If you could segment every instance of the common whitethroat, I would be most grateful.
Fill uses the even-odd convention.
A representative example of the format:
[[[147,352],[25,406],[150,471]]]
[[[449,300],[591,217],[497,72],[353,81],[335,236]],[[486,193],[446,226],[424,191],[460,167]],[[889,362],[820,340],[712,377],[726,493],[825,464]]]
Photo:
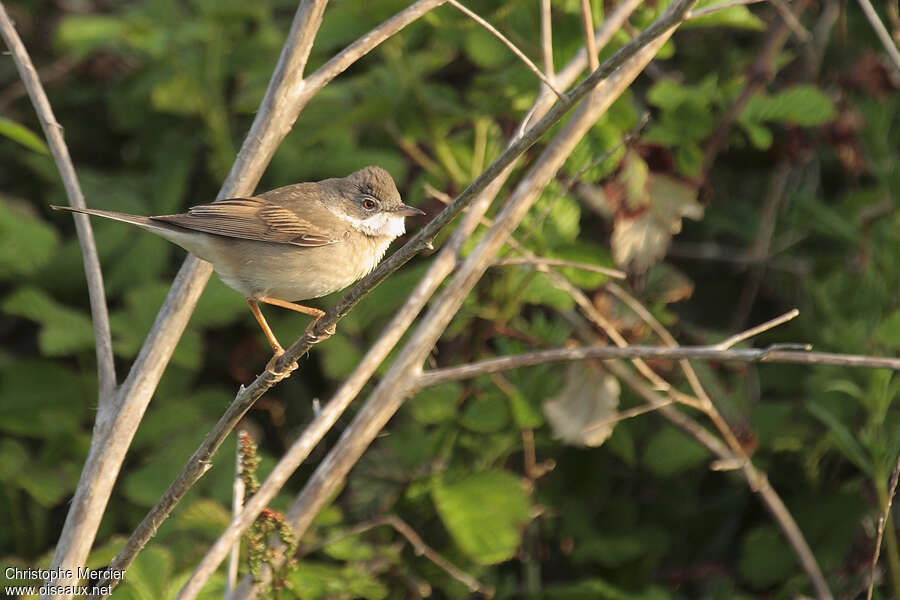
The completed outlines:
[[[227,199],[190,208],[187,213],[147,217],[102,210],[52,206],[53,209],[79,212],[129,223],[165,238],[210,263],[223,281],[246,297],[250,308],[275,353],[267,368],[285,352],[258,307],[260,302],[293,310],[314,317],[308,332],[325,312],[295,303],[329,294],[345,288],[373,270],[393,240],[405,233],[404,217],[426,214],[421,210],[404,204],[390,174],[381,167],[369,166],[347,176],[286,186],[252,197]]]

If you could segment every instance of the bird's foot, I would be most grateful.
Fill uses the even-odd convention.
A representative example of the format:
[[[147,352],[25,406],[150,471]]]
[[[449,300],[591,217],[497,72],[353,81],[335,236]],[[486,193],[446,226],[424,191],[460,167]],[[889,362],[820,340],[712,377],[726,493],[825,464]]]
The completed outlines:
[[[297,362],[290,363],[285,370],[279,371],[275,368],[278,360],[285,352],[284,348],[280,346],[273,348],[273,357],[268,362],[266,366],[266,371],[276,377],[279,381],[284,378],[299,367]]]
[[[307,340],[312,344],[316,344],[333,336],[336,332],[336,324],[332,324],[322,332],[318,334],[316,332],[316,325],[318,322],[318,318],[306,328],[304,334]]]

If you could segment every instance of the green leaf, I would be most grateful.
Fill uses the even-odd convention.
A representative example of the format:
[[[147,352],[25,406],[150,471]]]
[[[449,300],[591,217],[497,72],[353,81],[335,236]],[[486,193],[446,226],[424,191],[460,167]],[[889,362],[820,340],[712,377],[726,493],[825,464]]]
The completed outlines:
[[[467,403],[460,419],[461,424],[472,431],[487,433],[499,431],[509,422],[509,412],[505,398],[498,393],[482,393],[476,398]]]
[[[815,402],[809,402],[806,407],[809,412],[828,427],[838,448],[844,455],[848,459],[864,472],[870,475],[874,475],[874,467],[870,459],[851,432],[835,415],[822,405]]]
[[[94,342],[93,328],[90,319],[82,313],[64,306],[41,290],[33,287],[21,287],[3,301],[2,307],[7,313],[19,316],[40,323],[39,343],[42,353],[46,356],[57,356],[70,354],[79,351],[93,348]]]
[[[428,388],[420,392],[407,403],[415,419],[426,424],[438,424],[455,418],[459,401],[462,395],[462,386],[458,383],[452,382]]]
[[[883,320],[877,327],[875,331],[875,340],[888,348],[896,350],[900,348],[900,310],[896,310]]]
[[[4,117],[0,117],[0,135],[4,136],[18,143],[27,148],[44,155],[49,155],[49,149],[41,137],[36,134],[26,127],[22,125]]]
[[[771,130],[757,122],[738,121],[744,130],[753,146],[760,150],[766,150],[770,148],[773,140],[773,135]]]
[[[760,18],[753,14],[747,6],[738,5],[715,11],[704,16],[693,18],[682,25],[686,28],[693,27],[711,27],[718,26],[731,27],[748,30],[761,31],[765,29],[765,24]],[[695,6],[694,11],[719,3],[722,0],[701,0]]]
[[[751,530],[745,537],[742,544],[741,553],[738,565],[738,572],[747,585],[755,589],[764,589],[780,582],[787,578],[795,568],[795,559],[793,554],[779,532],[774,527],[766,525]]]
[[[814,126],[829,122],[835,118],[836,110],[831,100],[816,87],[809,85],[799,85],[770,96],[760,91],[750,99],[740,116],[740,121],[749,123],[756,122],[778,122],[802,126]]]
[[[37,502],[44,507],[49,508],[57,504],[75,487],[76,479],[74,473],[64,473],[60,468],[51,468],[34,461],[16,477],[16,483],[22,488]]]
[[[53,255],[58,245],[58,236],[55,230],[39,218],[30,207],[22,203],[15,202],[6,197],[0,196],[0,278],[11,278],[11,276],[29,274],[34,272],[46,264]]]
[[[672,477],[697,466],[709,460],[709,453],[703,446],[683,433],[669,426],[665,426],[662,430],[653,436],[645,449],[642,462],[645,467],[657,476],[664,477]]]
[[[432,489],[432,497],[442,521],[460,548],[471,558],[480,564],[495,564],[513,557],[521,541],[522,527],[530,518],[530,501],[517,478],[505,471],[490,470],[472,474],[453,482],[447,482],[442,478],[435,478]]]

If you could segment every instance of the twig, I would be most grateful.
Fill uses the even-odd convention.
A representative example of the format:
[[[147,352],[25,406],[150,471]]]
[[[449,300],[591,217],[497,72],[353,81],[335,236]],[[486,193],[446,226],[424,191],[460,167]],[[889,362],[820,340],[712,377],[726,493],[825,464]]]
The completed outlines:
[[[552,81],[554,78],[554,71],[552,37],[552,25],[551,0],[541,0],[541,31],[542,55],[545,75]]]
[[[305,79],[296,67],[301,65],[297,56],[287,53],[299,47],[297,40],[302,32],[296,29],[305,22],[306,4],[301,3],[268,91],[230,175],[218,197],[225,197],[251,193],[275,149],[310,98],[336,76],[383,41],[440,4],[444,0],[419,0],[361,37]],[[132,534],[109,566],[115,569],[125,569],[149,540],[177,503],[196,481],[209,469],[210,460],[229,433],[258,397],[285,376],[266,371],[248,388],[241,387],[235,399],[188,461],[180,474]],[[148,401],[163,369],[211,270],[209,264],[189,256],[176,281],[151,332],[160,332],[145,344],[141,352],[149,357],[140,389],[141,397]],[[116,581],[107,580],[97,585],[115,587]],[[146,381],[146,371],[152,368],[151,381]],[[172,348],[156,347],[167,340]],[[134,366],[129,378],[140,373]],[[259,388],[259,393],[255,395],[248,390]]]
[[[456,253],[473,229],[479,219],[469,222],[467,214],[444,249],[435,259],[428,273],[361,362],[354,373],[308,427],[301,439],[297,440],[282,460],[299,465],[336,421],[405,332],[444,278],[451,272],[456,263]],[[163,496],[147,515],[112,563],[117,568],[123,568],[129,564],[181,498],[206,471],[212,457],[231,430],[259,396],[280,380],[278,375],[264,374],[247,388],[242,387],[235,399],[189,460],[182,471]],[[362,38],[374,46],[441,2],[419,2],[384,23]],[[321,82],[320,71],[334,76],[344,69],[347,59],[342,58],[347,52],[358,58],[369,49],[356,42],[307,79],[305,89],[309,88],[311,81]],[[494,181],[482,190],[472,207],[471,215],[481,215],[513,169],[510,163]],[[573,82],[578,74],[578,69],[567,68],[564,81]],[[311,347],[311,342],[302,347],[297,356]],[[334,323],[350,309],[337,313]],[[549,107],[541,107],[544,115]],[[298,344],[307,340],[302,337]]]
[[[791,167],[787,160],[782,160],[775,169],[759,216],[757,229],[750,253],[759,259],[751,266],[732,317],[731,325],[734,330],[743,327],[753,307],[761,287],[767,266],[763,262],[763,258],[769,255],[780,209],[787,195],[788,185],[791,173]]]
[[[797,38],[803,42],[808,42],[812,37],[809,31],[802,25],[797,17],[786,3],[785,0],[769,0],[776,8],[776,9]]]
[[[616,279],[626,279],[626,274],[618,270],[591,264],[559,259],[536,257],[515,257],[500,259],[493,262],[492,266],[532,265],[533,266],[540,265],[549,266],[566,267],[603,274]]]
[[[604,22],[595,33],[595,43],[598,49],[603,48],[642,2],[642,0],[622,0],[607,17]],[[587,51],[583,46],[567,65],[555,75],[554,80],[558,83],[564,81],[571,82],[588,66]],[[517,137],[521,136],[528,127],[530,127],[535,115],[545,113],[554,101],[554,96],[551,90],[542,88],[529,113],[521,124]],[[565,88],[569,84],[561,86]]]
[[[69,74],[79,63],[78,59],[70,55],[66,55],[37,70],[39,82],[40,81],[47,85]],[[16,82],[7,86],[5,90],[0,94],[0,111],[6,112],[8,106],[14,102],[20,97],[29,93],[23,82]]]
[[[242,475],[243,465],[241,440],[244,434],[243,429],[238,429],[235,459],[235,471],[232,489],[232,516],[238,514],[243,507],[245,487]],[[234,595],[237,585],[237,579],[239,563],[240,547],[239,542],[232,546],[229,556],[226,577],[225,600],[236,600]]]
[[[86,208],[83,193],[63,135],[63,127],[57,122],[37,72],[4,6],[0,2],[0,34],[8,48],[40,122],[64,186],[70,205],[77,208]],[[73,214],[84,264],[93,324],[97,363],[100,408],[104,409],[112,400],[116,385],[116,378],[108,311],[102,273],[90,220],[86,215]]]
[[[795,318],[799,313],[799,309],[794,309],[786,313],[759,325],[732,336],[720,343],[715,345],[716,348],[726,350],[743,341]]]
[[[616,416],[592,423],[582,428],[581,433],[588,434],[595,430],[607,427],[612,424],[625,420],[637,417],[647,413],[655,411],[662,407],[671,405],[674,401],[670,399],[666,401],[661,401],[660,405],[651,405],[647,404],[622,411],[617,413]]]
[[[563,93],[558,90],[548,75],[545,75],[521,50],[494,27],[476,13],[466,7],[456,0],[445,0],[450,4],[469,17],[488,31],[504,44],[557,96],[562,99]]]
[[[751,490],[758,494],[789,542],[821,599],[830,600],[832,596],[817,561],[798,526],[776,492],[769,483],[764,473],[755,468],[751,461],[713,405],[688,361],[682,360],[681,364],[692,388],[707,406],[701,407],[728,441],[727,445],[698,423],[672,406],[665,406],[664,401],[642,381],[618,360],[605,361],[603,365],[618,378],[640,395],[654,408],[668,420],[683,430],[718,456],[719,460],[709,466],[714,470],[722,470],[723,465],[728,465],[730,469],[740,469]],[[671,340],[671,334],[663,328],[663,340]],[[674,398],[668,389],[669,396]]]
[[[692,20],[723,10],[737,6],[748,5],[763,2],[769,0],[731,0],[694,10],[692,10],[687,16],[686,20]]]
[[[494,592],[493,588],[486,586],[470,575],[449,561],[423,541],[417,532],[397,515],[389,514],[360,523],[344,532],[325,541],[315,547],[305,550],[303,554],[309,554],[319,549],[347,538],[356,536],[381,526],[389,526],[408,541],[417,555],[424,556],[452,577],[467,587],[471,592],[480,594],[488,598],[493,597]]]
[[[585,48],[587,52],[589,68],[593,71],[599,66],[599,60],[593,32],[593,18],[590,4],[590,0],[580,0],[582,21],[585,39]]]
[[[887,497],[878,521],[876,540],[871,565],[871,571],[866,596],[867,600],[872,600],[873,591],[876,578],[877,564],[879,560],[882,543],[886,525],[891,515],[891,509],[900,476],[900,455],[898,453],[897,462],[892,472],[889,483]]]
[[[856,368],[881,368],[900,370],[900,358],[876,357],[778,349],[784,346],[777,344],[767,348],[755,349],[724,350],[716,346],[643,346],[639,345],[622,347],[604,345],[544,350],[497,358],[451,367],[426,371],[417,378],[415,385],[416,390],[453,381],[463,380],[522,367],[534,366],[551,362],[577,361],[589,359],[630,359],[635,358],[681,360],[707,360],[727,362],[762,363],[792,363],[851,367]]]
[[[858,0],[860,6],[869,22],[886,51],[897,74],[900,75],[900,51],[894,43],[889,33],[869,0]]]
[[[625,47],[632,59],[602,84],[604,103],[588,103],[571,118],[557,136],[557,140],[566,140],[566,144],[551,142],[528,176],[520,182],[494,228],[482,240],[444,290],[385,376],[327,458],[320,464],[289,512],[288,517],[294,529],[302,535],[318,509],[341,482],[349,470],[406,396],[411,378],[454,313],[461,299],[478,279],[489,261],[535,197],[534,189],[540,189],[553,173],[546,155],[564,156],[572,140],[580,137],[572,133],[575,126],[584,131],[610,101],[618,95],[654,55],[669,36],[691,2],[675,1],[663,16]],[[206,572],[222,558],[212,557],[215,547],[204,560]],[[232,523],[223,538],[240,530],[241,524]],[[548,121],[554,113],[555,107],[544,116],[536,127]],[[250,591],[251,583],[246,578],[240,589]],[[605,70],[603,66],[584,81],[591,82],[596,74]],[[582,88],[580,83],[567,97]],[[532,129],[521,140],[529,140]],[[511,149],[523,142],[518,140],[511,145]]]

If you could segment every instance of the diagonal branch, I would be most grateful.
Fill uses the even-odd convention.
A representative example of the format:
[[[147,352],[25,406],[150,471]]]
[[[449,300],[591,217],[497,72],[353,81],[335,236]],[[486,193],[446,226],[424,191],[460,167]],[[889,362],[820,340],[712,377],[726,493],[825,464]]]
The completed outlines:
[[[491,259],[521,218],[572,147],[608,105],[626,88],[669,37],[683,14],[692,2],[674,2],[664,15],[628,45],[630,60],[601,86],[601,101],[586,103],[566,124],[554,140],[548,146],[527,177],[521,181],[494,228],[485,236],[444,290],[383,379],[330,454],[320,465],[295,502],[288,516],[293,528],[302,535],[321,506],[333,492],[368,445],[407,396],[412,379],[462,300],[487,267]],[[239,521],[233,521],[197,568],[193,577],[205,577],[222,559],[218,556],[221,546],[227,548],[268,500],[275,494],[292,471],[286,468],[284,458],[275,468],[258,493],[263,494],[260,506],[247,506]],[[240,589],[249,592],[251,585],[246,578]],[[196,593],[197,586],[189,582],[190,594]],[[539,123],[543,123],[553,114],[552,110]],[[182,597],[190,598],[186,588]],[[595,71],[587,80],[594,79]],[[530,131],[522,137],[528,139]]]
[[[354,371],[283,458],[283,462],[299,465],[336,421],[397,343],[443,280],[457,264],[457,253],[471,233],[512,170],[509,164],[491,184],[480,193],[449,240],[435,258],[428,272]],[[111,565],[116,568],[123,568],[129,564],[181,498],[206,471],[212,457],[231,430],[262,393],[278,381],[277,376],[259,383],[261,391],[250,393],[250,388],[242,388],[232,403],[189,460],[183,470],[135,531]],[[427,11],[430,4],[419,2],[378,27],[324,65],[306,80],[306,89],[319,84],[323,77],[336,75],[346,68],[345,53],[361,56],[361,42],[380,43],[383,39],[382,28],[390,28],[392,34],[412,19]],[[558,81],[563,86],[571,85],[585,66],[586,60],[583,52],[571,61]],[[605,42],[611,35],[612,29],[605,23],[598,32],[597,39]],[[549,104],[541,104],[537,110],[528,112],[542,117],[549,108]],[[627,17],[628,12],[617,9],[619,21]],[[633,0],[628,0],[630,8],[634,10]],[[116,583],[107,580],[103,585]]]
[[[446,0],[448,4],[452,5],[460,11],[480,25],[493,35],[512,51],[556,96],[561,98],[562,94],[555,86],[551,80],[551,73],[545,75],[520,49],[488,22],[477,14],[460,3],[456,0]]]
[[[900,75],[900,51],[894,43],[889,33],[869,0],[858,0],[860,6],[869,22],[886,51],[897,74]]]
[[[78,567],[84,565],[122,462],[143,414],[211,272],[210,264],[188,255],[128,376],[116,394],[98,412],[90,449],[53,558],[51,571],[55,573],[75,572]],[[319,27],[327,0],[303,0],[298,9],[288,37],[263,102],[234,165],[219,194],[219,198],[252,193],[269,159],[296,119],[300,108],[289,105],[287,92],[302,86],[303,71],[315,34]],[[60,588],[75,585],[75,577],[54,579],[51,583]]]
[[[8,48],[39,119],[53,157],[59,171],[70,205],[77,208],[86,208],[84,197],[64,138],[62,126],[57,122],[48,99],[33,64],[2,3],[0,3],[0,34]],[[116,378],[108,311],[106,303],[103,278],[90,220],[85,214],[73,214],[81,249],[88,289],[93,324],[97,361],[99,396],[101,407],[110,401],[116,387]]]
[[[442,4],[444,0],[420,0],[368,32],[305,79],[297,79],[301,74],[296,74],[291,82],[281,83],[286,89],[270,89],[266,97],[272,96],[274,100],[264,100],[262,106],[270,108],[266,111],[260,110],[244,146],[233,170],[238,168],[239,162],[244,172],[261,173],[268,161],[261,163],[254,159],[259,154],[266,154],[270,157],[302,108],[318,91],[350,65],[388,38],[434,8]],[[254,402],[264,391],[282,379],[283,375],[276,376],[267,371],[253,383],[265,389],[254,396],[245,393],[251,388],[241,387],[235,399],[187,462],[181,473],[148,513],[110,564],[111,569],[126,569],[186,492],[211,467],[210,460],[226,437]],[[176,306],[185,301],[174,285],[165,306]],[[188,262],[203,265],[208,264],[189,255]],[[116,581],[106,580],[97,587],[109,585],[115,587]],[[275,101],[281,97],[290,98],[292,102],[282,101],[276,106]],[[151,395],[159,377],[149,386]],[[200,290],[208,277],[207,272],[200,283]],[[276,116],[279,123],[272,123]]]

